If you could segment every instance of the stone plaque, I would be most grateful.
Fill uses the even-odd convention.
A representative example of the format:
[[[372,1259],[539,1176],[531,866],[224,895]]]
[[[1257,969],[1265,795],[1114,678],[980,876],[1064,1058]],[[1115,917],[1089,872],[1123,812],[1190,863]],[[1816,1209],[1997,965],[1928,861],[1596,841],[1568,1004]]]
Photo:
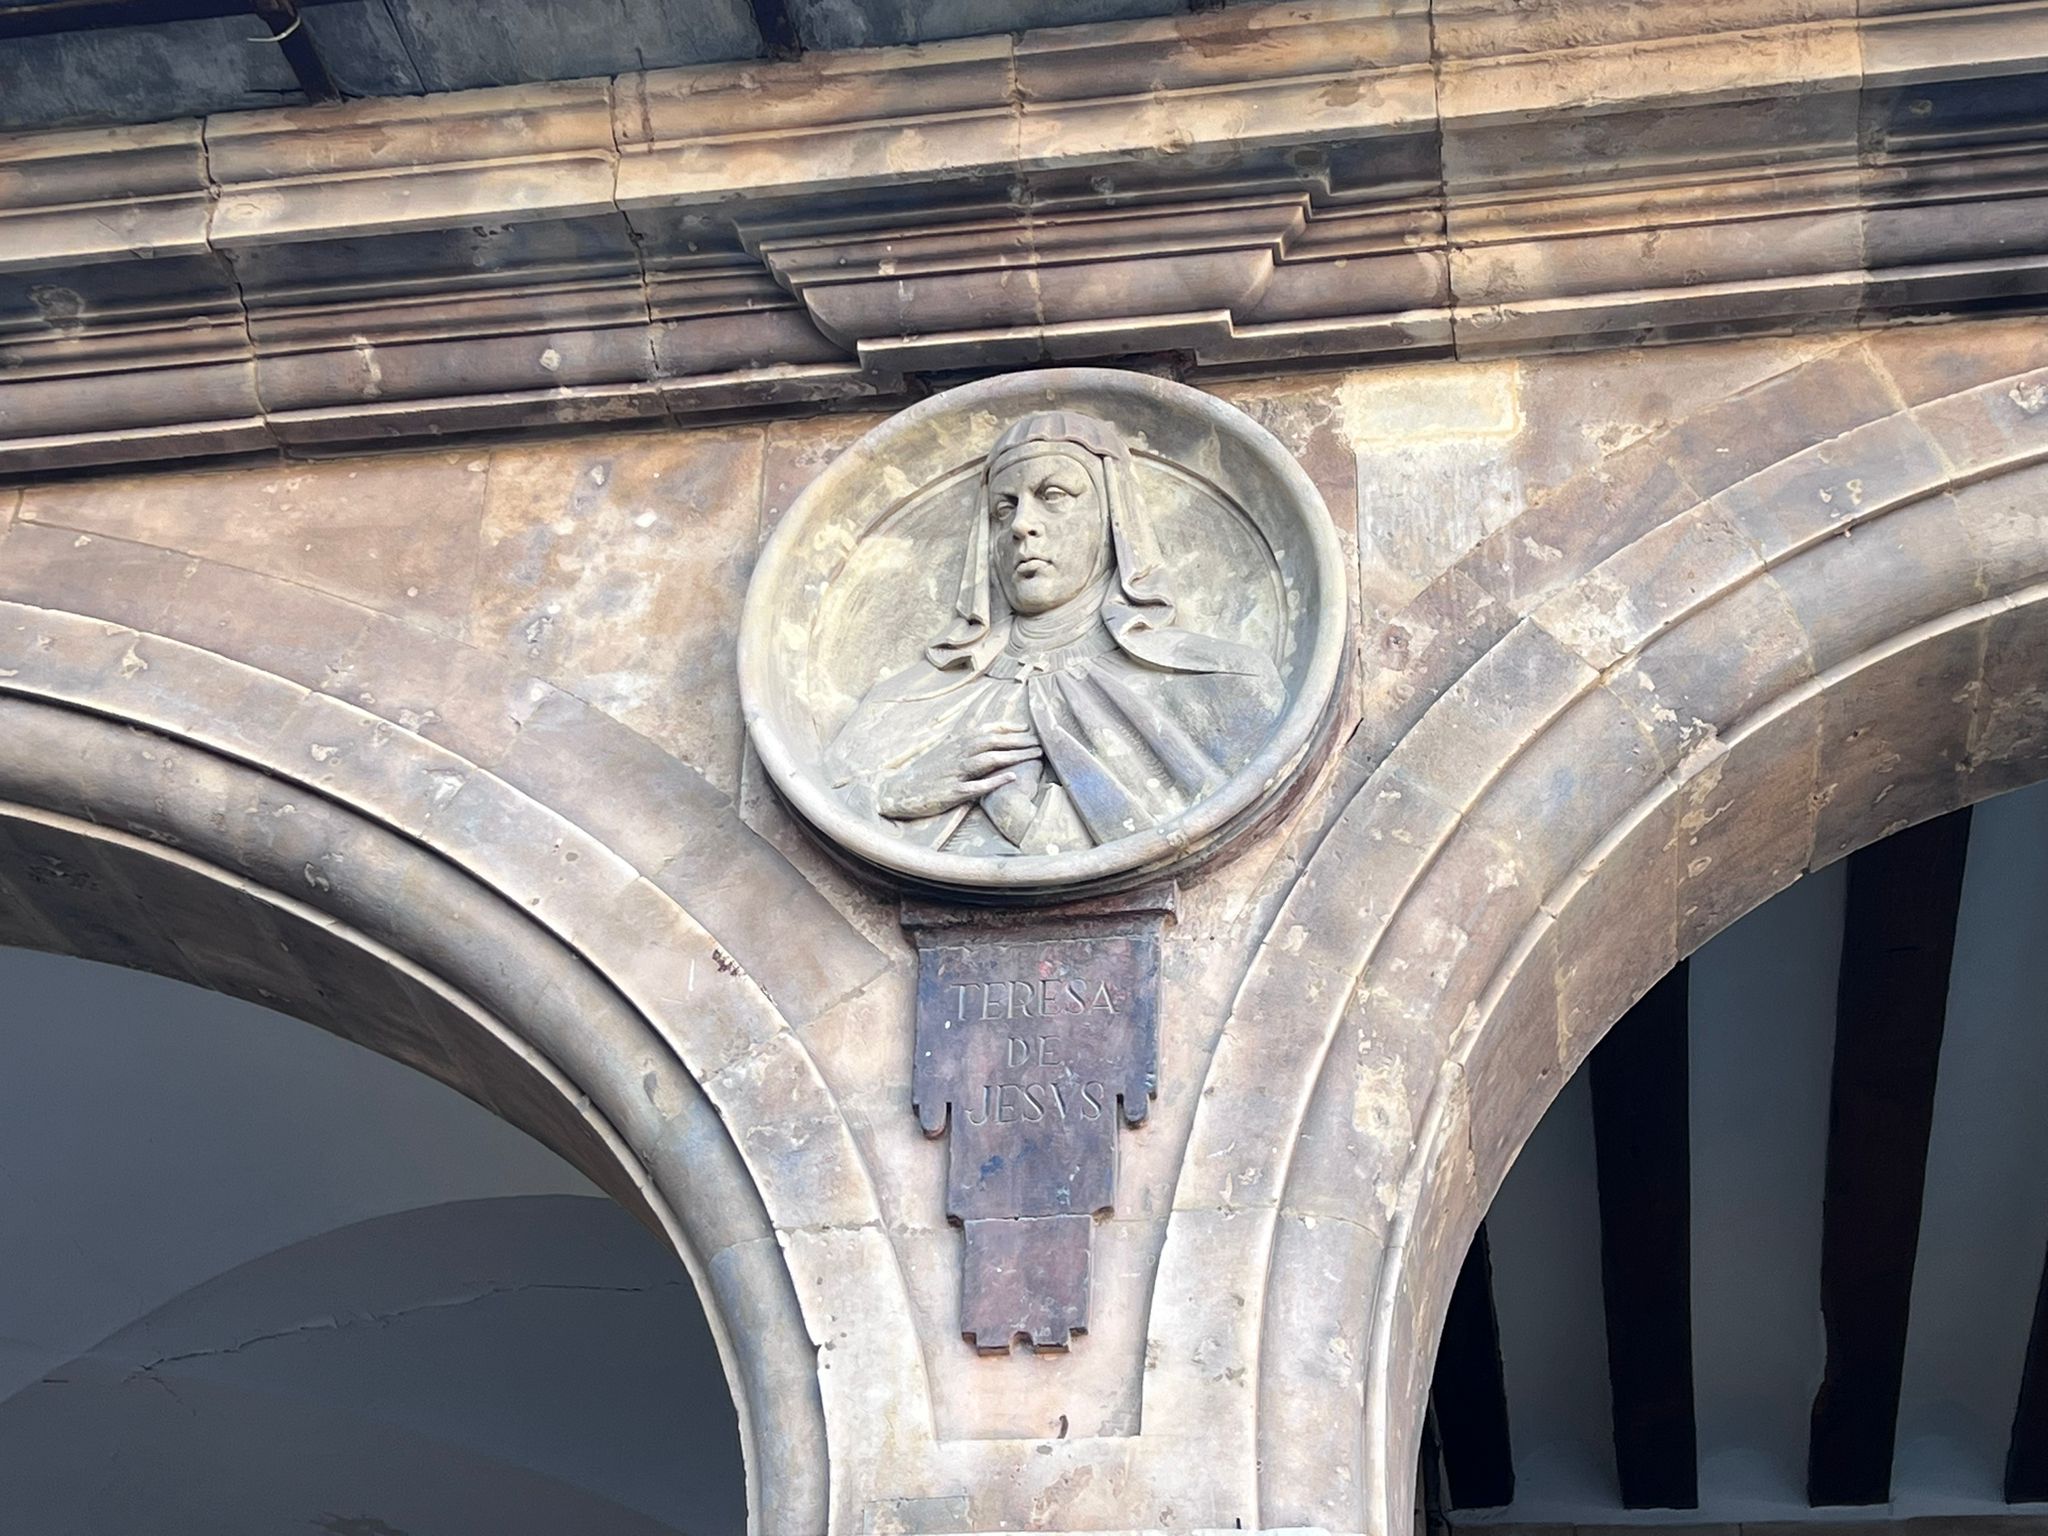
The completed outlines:
[[[1240,412],[1181,384],[1107,369],[1067,369],[985,380],[905,410],[850,449],[809,487],[762,550],[741,624],[740,669],[748,731],[779,794],[843,858],[911,893],[1025,901],[1089,896],[1167,875],[1210,854],[1281,801],[1323,733],[1341,661],[1346,585],[1335,535],[1315,488],[1277,441]]]
[[[1097,912],[1036,923],[912,909],[905,912],[919,947],[913,1103],[927,1136],[949,1136],[945,1211],[964,1231],[961,1331],[982,1351],[1007,1351],[1020,1336],[1037,1349],[1064,1349],[1088,1320],[1093,1219],[1114,1209],[1119,1126],[1142,1123],[1157,1085],[1157,1020],[1160,928],[1172,897],[1154,892],[1113,913]]]

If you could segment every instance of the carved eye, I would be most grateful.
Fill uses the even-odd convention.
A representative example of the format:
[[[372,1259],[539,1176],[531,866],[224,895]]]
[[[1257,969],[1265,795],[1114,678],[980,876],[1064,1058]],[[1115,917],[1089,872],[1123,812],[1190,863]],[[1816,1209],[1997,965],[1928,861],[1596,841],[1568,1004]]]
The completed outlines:
[[[1049,503],[1055,503],[1068,498],[1072,494],[1057,484],[1045,486],[1040,494],[1041,499]]]
[[[994,510],[996,517],[1001,520],[1006,520],[1014,513],[1017,504],[1015,497],[1005,496],[997,499]]]

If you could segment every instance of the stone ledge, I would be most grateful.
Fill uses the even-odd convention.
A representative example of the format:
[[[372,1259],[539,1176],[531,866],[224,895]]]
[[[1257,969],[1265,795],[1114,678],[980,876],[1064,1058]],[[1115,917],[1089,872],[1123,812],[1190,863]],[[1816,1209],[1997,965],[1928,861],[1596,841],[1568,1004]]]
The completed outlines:
[[[928,372],[1163,354],[1194,375],[1320,359],[1542,351],[1883,322],[1937,312],[2042,308],[2048,282],[2048,139],[1982,83],[2048,74],[2048,0],[1971,8],[1769,0],[1649,18],[1561,0],[1532,17],[1482,0],[1319,0],[931,45],[117,128],[0,137],[0,473],[597,422],[683,420],[904,393]]]

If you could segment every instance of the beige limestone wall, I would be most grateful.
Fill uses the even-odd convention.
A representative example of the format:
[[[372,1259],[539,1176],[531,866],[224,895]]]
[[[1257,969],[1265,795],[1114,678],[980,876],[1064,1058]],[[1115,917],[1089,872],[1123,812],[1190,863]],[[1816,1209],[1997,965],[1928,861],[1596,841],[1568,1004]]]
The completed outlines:
[[[596,1106],[673,1200],[689,1194],[658,1160],[684,1096],[702,1093],[762,1223],[697,1243],[699,1273],[753,1265],[710,1298],[730,1329],[762,1328],[747,1298],[793,1290],[804,1336],[743,1386],[820,1405],[805,1415],[756,1430],[755,1463],[809,1482],[763,1528],[954,1530],[1316,1526],[1381,1530],[1401,1522],[1435,1328],[1466,1237],[1524,1134],[1592,1042],[1665,967],[1803,869],[1903,823],[2048,772],[2040,584],[2048,579],[2048,326],[2024,321],[1248,380],[1212,387],[1280,436],[1320,485],[1355,565],[1354,654],[1339,745],[1285,826],[1187,884],[1165,956],[1159,1097],[1148,1124],[1123,1136],[1118,1212],[1097,1235],[1093,1329],[1068,1356],[979,1356],[958,1337],[958,1237],[942,1218],[943,1143],[924,1139],[909,1106],[912,950],[885,895],[858,887],[788,822],[747,753],[733,676],[735,623],[757,544],[810,477],[879,416],[850,415],[44,483],[0,491],[0,696],[146,725],[377,820],[485,882],[620,993],[681,1069],[648,1069],[644,1103]],[[297,900],[350,875],[311,858]],[[623,1036],[602,1035],[595,1054],[627,1062]]]

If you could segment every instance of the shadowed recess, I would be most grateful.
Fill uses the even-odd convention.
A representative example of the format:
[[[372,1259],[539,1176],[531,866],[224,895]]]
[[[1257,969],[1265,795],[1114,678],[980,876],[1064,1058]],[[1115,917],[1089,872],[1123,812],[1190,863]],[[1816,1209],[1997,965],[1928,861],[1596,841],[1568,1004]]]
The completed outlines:
[[[1457,1509],[1499,1507],[1511,1502],[1514,1495],[1514,1470],[1498,1323],[1493,1296],[1493,1273],[1486,1229],[1483,1223],[1469,1248],[1450,1301],[1432,1391],[1435,1432],[1440,1445],[1450,1506]]]
[[[1681,961],[1615,1027],[1591,1056],[1590,1069],[1601,1220],[1602,1269],[1616,1467],[1624,1508],[1694,1508],[1699,1505],[1692,1349],[1688,963]]]
[[[1894,1448],[1936,1085],[1971,817],[1966,809],[1890,836],[1851,856],[1838,1000],[1822,1235],[1822,1306],[1827,1345],[1827,1367],[1812,1409],[1807,1491],[1812,1505],[1878,1505],[1890,1500]]]

